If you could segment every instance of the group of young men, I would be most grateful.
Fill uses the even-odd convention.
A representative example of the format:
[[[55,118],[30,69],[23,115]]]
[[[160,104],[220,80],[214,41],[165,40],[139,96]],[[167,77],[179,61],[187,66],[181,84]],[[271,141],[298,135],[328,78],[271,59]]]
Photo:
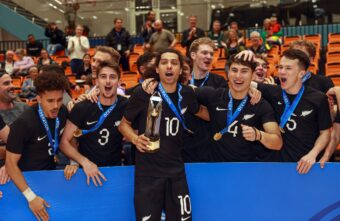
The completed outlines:
[[[119,53],[104,47],[98,48],[93,61],[93,75],[96,79],[96,86],[99,91],[98,101],[94,103],[86,99],[78,103],[69,105],[70,113],[62,104],[63,91],[68,87],[65,77],[51,70],[42,72],[35,81],[38,97],[38,104],[28,109],[8,127],[0,120],[0,138],[6,140],[8,132],[6,151],[6,169],[15,184],[28,201],[30,208],[38,220],[50,220],[46,208],[50,206],[41,196],[37,196],[30,188],[24,178],[22,171],[55,169],[59,149],[72,160],[65,170],[65,178],[70,179],[76,172],[80,164],[87,178],[87,184],[102,185],[106,178],[100,171],[99,167],[121,165],[122,137],[136,146],[135,173],[135,192],[134,201],[137,220],[160,220],[162,211],[165,211],[167,220],[192,220],[192,211],[189,191],[183,162],[246,162],[261,161],[298,162],[297,171],[302,174],[307,173],[315,162],[321,158],[322,162],[328,162],[339,140],[340,118],[338,110],[335,114],[335,120],[331,136],[332,123],[331,112],[326,94],[307,86],[314,76],[308,72],[311,54],[305,53],[303,48],[292,48],[284,52],[280,62],[278,79],[281,86],[255,83],[257,65],[251,52],[245,52],[230,59],[227,83],[222,77],[209,72],[214,50],[214,44],[209,38],[198,38],[189,47],[189,55],[193,64],[192,73],[189,79],[191,87],[180,83],[183,77],[184,58],[181,53],[173,49],[166,49],[158,53],[155,60],[151,58],[145,63],[154,62],[153,75],[158,81],[146,80],[132,91],[129,99],[116,93],[120,82]],[[155,92],[162,98],[162,112],[160,120],[160,149],[156,152],[150,152],[150,139],[144,135],[150,100]],[[329,98],[340,100],[340,89],[335,87],[328,90]],[[258,96],[258,90],[262,93],[262,97]]]

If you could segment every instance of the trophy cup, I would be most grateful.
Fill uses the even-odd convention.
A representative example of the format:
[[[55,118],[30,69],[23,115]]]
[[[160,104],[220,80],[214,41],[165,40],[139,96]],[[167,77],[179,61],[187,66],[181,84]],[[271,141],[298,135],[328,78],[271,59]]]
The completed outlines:
[[[159,150],[160,146],[160,136],[159,132],[160,126],[162,107],[162,99],[158,92],[156,93],[150,97],[150,100],[148,108],[146,123],[145,136],[149,138],[150,140],[151,145],[148,146],[150,150],[149,152],[155,152]]]

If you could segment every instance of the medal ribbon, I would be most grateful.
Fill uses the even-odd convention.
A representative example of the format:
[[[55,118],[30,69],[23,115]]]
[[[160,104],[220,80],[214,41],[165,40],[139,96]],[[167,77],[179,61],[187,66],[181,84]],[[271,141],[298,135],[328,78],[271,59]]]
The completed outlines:
[[[302,79],[302,83],[304,83],[311,77],[312,73],[309,71],[307,71],[307,72]]]
[[[304,91],[304,86],[302,86],[294,100],[292,104],[290,104],[290,102],[285,91],[283,90],[282,89],[282,94],[285,105],[285,109],[282,115],[281,114],[280,123],[280,128],[284,128],[288,120],[292,114],[295,110],[297,106],[300,101]]]
[[[163,99],[167,104],[172,111],[178,119],[182,125],[184,129],[190,132],[191,132],[187,127],[185,124],[184,120],[184,116],[179,112],[177,111],[180,110],[181,112],[181,105],[182,99],[183,99],[181,94],[180,93],[182,89],[182,86],[179,84],[177,84],[178,90],[177,95],[178,93],[178,106],[177,104],[178,110],[166,92],[163,86],[162,87],[162,83],[159,83],[158,85],[158,89]]]
[[[52,135],[46,118],[40,104],[38,106],[38,113],[41,121],[46,131],[50,146],[54,149],[53,150],[54,155],[56,155],[59,145],[59,135],[58,131],[60,124],[59,118],[58,117],[56,118],[54,136],[54,140],[52,139]]]
[[[228,130],[228,129],[231,124],[239,115],[245,106],[247,102],[248,98],[248,96],[247,96],[244,98],[243,99],[236,109],[234,113],[232,113],[233,109],[233,98],[232,98],[230,90],[229,89],[228,97],[229,95],[228,109],[227,116],[227,120],[226,127],[219,132],[221,135],[225,134]]]
[[[205,86],[204,85],[205,83],[209,77],[209,73],[208,71],[204,80],[199,87]],[[190,84],[195,86],[194,72],[192,72],[192,77],[190,81]]]
[[[105,120],[114,109],[115,108],[118,101],[118,97],[117,97],[115,102],[104,112],[104,110],[101,104],[98,99],[97,105],[99,109],[103,112],[100,117],[97,123],[90,129],[86,130],[82,130],[82,135],[84,135],[95,131],[103,124]]]

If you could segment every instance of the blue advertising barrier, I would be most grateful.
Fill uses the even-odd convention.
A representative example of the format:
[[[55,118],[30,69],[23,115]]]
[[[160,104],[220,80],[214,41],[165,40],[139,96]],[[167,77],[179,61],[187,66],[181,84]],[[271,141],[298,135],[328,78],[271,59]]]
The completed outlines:
[[[280,220],[299,221],[340,220],[340,164],[336,163],[327,164],[326,168],[321,170],[317,163],[307,175],[299,175],[296,171],[296,163],[213,163],[209,164],[186,164],[187,175],[191,197],[193,216],[193,221],[258,220],[265,221]],[[104,221],[113,220],[126,221],[135,220],[133,202],[133,193],[134,167],[113,167],[111,168],[101,168],[102,173],[106,176],[107,180],[102,187],[96,187],[92,184],[87,187],[85,174],[81,170],[69,181],[64,180],[63,171],[51,171],[29,172],[23,174],[33,191],[44,198],[52,206],[48,210],[51,220],[64,221],[70,220],[93,221]],[[4,195],[0,202],[0,221],[26,221],[35,220],[27,205],[26,201],[12,182],[0,187]]]

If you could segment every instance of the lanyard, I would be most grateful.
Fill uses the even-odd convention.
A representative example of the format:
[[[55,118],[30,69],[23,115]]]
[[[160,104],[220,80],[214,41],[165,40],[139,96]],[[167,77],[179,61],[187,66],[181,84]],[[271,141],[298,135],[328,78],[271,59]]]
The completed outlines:
[[[178,109],[177,109],[172,101],[166,92],[161,83],[158,84],[158,89],[162,97],[165,101],[169,107],[178,119],[182,125],[184,129],[191,133],[192,133],[187,127],[185,124],[184,120],[184,116],[179,112],[177,111],[180,110],[181,112],[182,108],[181,110],[182,95],[180,93],[182,89],[182,86],[179,84],[177,85],[178,89],[178,93],[177,91],[178,97],[178,106],[177,104]]]
[[[53,140],[52,135],[48,124],[45,116],[42,109],[40,103],[38,106],[38,113],[41,121],[46,131],[50,146],[54,149],[53,150],[54,155],[56,155],[59,145],[59,136],[58,131],[60,123],[58,116],[57,118],[56,118],[54,135],[54,139]]]
[[[282,89],[282,94],[285,105],[285,109],[282,115],[281,114],[280,123],[280,128],[283,129],[288,120],[296,108],[301,99],[302,96],[305,88],[302,86],[294,100],[292,104],[290,104],[290,102],[285,91],[283,90]]]
[[[215,134],[214,138],[216,141],[220,139],[221,139],[222,135],[226,133],[227,132],[229,127],[233,121],[237,118],[245,106],[247,102],[248,98],[248,96],[247,96],[244,98],[243,99],[236,109],[234,113],[232,112],[233,110],[233,98],[232,98],[230,90],[229,91],[228,95],[229,97],[228,107],[227,118],[226,127],[217,133]]]
[[[206,76],[204,80],[199,87],[205,86],[204,85],[209,77],[209,71],[208,73],[207,71]],[[195,86],[194,72],[192,72],[192,77],[190,81],[190,84]]]
[[[307,71],[307,72],[302,79],[302,83],[305,83],[311,76],[311,72],[309,71]]]
[[[99,109],[103,112],[100,117],[97,123],[91,128],[87,130],[80,130],[83,132],[80,134],[84,135],[95,131],[103,124],[105,120],[114,109],[116,106],[118,100],[118,96],[116,100],[104,113],[104,110],[101,104],[98,99],[97,105]]]

